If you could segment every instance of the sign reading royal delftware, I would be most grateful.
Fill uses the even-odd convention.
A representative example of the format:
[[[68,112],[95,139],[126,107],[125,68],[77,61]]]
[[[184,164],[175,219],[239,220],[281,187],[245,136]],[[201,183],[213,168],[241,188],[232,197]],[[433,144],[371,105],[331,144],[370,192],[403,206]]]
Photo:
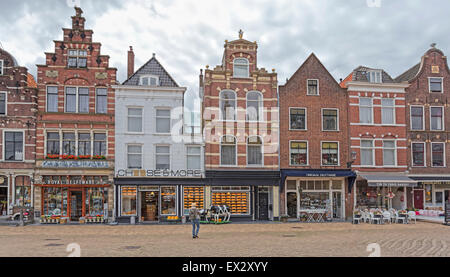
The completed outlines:
[[[42,167],[47,168],[109,168],[109,165],[107,161],[103,161],[81,160],[75,161],[61,160],[47,160],[42,162]]]
[[[203,170],[143,170],[123,169],[118,169],[116,175],[118,177],[142,177],[165,178],[181,178],[186,177],[197,178],[201,178],[203,174]]]

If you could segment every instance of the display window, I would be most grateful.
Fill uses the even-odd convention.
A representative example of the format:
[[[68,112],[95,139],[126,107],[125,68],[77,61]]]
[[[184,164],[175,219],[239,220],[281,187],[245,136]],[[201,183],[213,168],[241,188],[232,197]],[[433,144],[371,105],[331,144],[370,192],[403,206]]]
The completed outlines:
[[[17,176],[15,179],[15,206],[20,207],[31,207],[31,180],[29,176]]]
[[[176,215],[176,198],[177,200],[176,193],[176,188],[177,187],[174,186],[170,187],[161,187],[161,215],[165,216],[166,215]]]
[[[212,206],[222,205],[226,205],[231,213],[234,215],[246,215],[250,214],[250,187],[212,187]]]
[[[122,216],[135,216],[137,215],[136,211],[137,195],[137,188],[135,187],[122,187],[121,190],[121,212]]]
[[[85,192],[86,194],[86,216],[96,217],[97,216],[104,216],[104,203],[107,203],[107,198],[106,200],[107,194],[104,188],[87,188]]]
[[[59,216],[66,217],[68,214],[68,188],[58,187],[43,187],[43,215],[48,216]]]
[[[183,189],[184,201],[184,214],[188,214],[191,207],[194,202],[199,210],[204,208],[204,188],[202,187],[184,187]]]

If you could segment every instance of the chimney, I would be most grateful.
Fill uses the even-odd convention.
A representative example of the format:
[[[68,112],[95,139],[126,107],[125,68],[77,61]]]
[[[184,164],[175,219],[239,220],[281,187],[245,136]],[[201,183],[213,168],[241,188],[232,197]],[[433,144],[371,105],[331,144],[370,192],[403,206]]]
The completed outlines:
[[[128,52],[128,63],[127,78],[130,78],[132,74],[133,76],[134,71],[134,67],[135,57],[134,53],[133,48],[134,47],[130,46],[130,50]]]

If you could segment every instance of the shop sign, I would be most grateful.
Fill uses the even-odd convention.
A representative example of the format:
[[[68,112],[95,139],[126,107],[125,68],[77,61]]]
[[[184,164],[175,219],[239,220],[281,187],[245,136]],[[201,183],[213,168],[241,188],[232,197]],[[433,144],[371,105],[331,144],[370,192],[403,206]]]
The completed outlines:
[[[56,180],[50,179],[52,180],[46,180],[40,183],[47,185],[103,185],[106,183],[101,181],[99,182],[98,182],[93,179],[85,179],[87,180],[79,179],[72,179],[68,178],[70,179],[61,180],[57,179]]]
[[[141,177],[164,178],[201,178],[203,174],[203,170],[140,170],[122,169],[118,169],[116,175],[118,177]]]
[[[109,163],[106,161],[71,161],[53,160],[49,160],[47,161],[43,161],[42,166],[44,168],[109,168]]]
[[[371,182],[367,184],[369,185],[367,186],[372,187],[415,187],[418,185],[415,183],[397,183],[379,182]]]
[[[427,185],[439,185],[450,186],[450,182],[446,181],[438,181],[434,182],[425,182],[422,184]]]
[[[336,174],[328,173],[318,173],[316,174],[306,174],[306,177],[334,177],[338,176]]]

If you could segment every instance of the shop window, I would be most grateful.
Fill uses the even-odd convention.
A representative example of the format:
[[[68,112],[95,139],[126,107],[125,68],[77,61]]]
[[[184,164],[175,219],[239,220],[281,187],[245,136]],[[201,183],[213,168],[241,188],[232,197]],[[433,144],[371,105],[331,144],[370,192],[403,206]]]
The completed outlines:
[[[5,132],[4,134],[5,142],[5,146],[4,159],[7,161],[22,161],[24,158],[23,151],[24,145],[23,132]]]
[[[159,133],[163,133],[165,134],[170,133],[171,123],[170,124],[171,119],[170,114],[171,113],[170,110],[166,109],[157,109],[156,112],[156,132]]]
[[[142,127],[143,125],[143,109],[141,108],[128,108],[128,126],[127,128],[128,132],[138,133],[142,133],[143,129]]]
[[[255,166],[262,166],[263,164],[262,141],[260,137],[258,136],[252,136],[247,139],[247,159],[248,165]]]
[[[71,68],[86,68],[87,66],[87,51],[85,50],[69,50],[68,53],[68,67]]]
[[[360,98],[359,109],[359,111],[360,123],[365,124],[372,124],[373,122],[373,114],[372,99],[370,98]]]
[[[319,95],[319,80],[313,80],[309,79],[308,81],[307,79],[307,95]]]
[[[240,78],[248,78],[249,76],[249,61],[245,58],[235,58],[233,62],[233,77]]]
[[[107,194],[105,192],[104,188],[86,188],[85,194],[86,196],[86,206],[85,208],[86,212],[86,216],[96,217],[97,216],[104,216],[104,203],[106,203],[107,202],[105,198]]]
[[[0,116],[6,115],[7,108],[6,105],[6,100],[7,94],[2,92],[1,94],[0,92]]]
[[[333,180],[332,183],[332,189],[335,190],[342,190],[342,188],[343,182],[339,180]]]
[[[300,209],[305,210],[327,209],[327,204],[329,201],[329,193],[327,192],[302,192],[300,195]]]
[[[196,146],[188,146],[187,149],[187,169],[190,170],[197,170],[201,169],[201,148]]]
[[[444,196],[442,191],[438,191],[440,192],[435,192],[435,204],[438,206],[442,206],[443,204],[443,198]]]
[[[413,166],[419,166],[421,167],[425,166],[425,144],[423,143],[412,143],[413,164]]]
[[[107,151],[106,146],[107,148],[107,137],[105,133],[95,133],[94,136],[94,155],[106,156]]]
[[[290,164],[294,166],[304,166],[308,164],[308,143],[306,142],[291,142],[290,145]]]
[[[386,166],[395,166],[396,164],[396,154],[395,141],[383,141],[383,165]]]
[[[162,187],[161,190],[161,215],[176,215],[176,198],[177,200],[176,193],[176,187]]]
[[[382,124],[387,124],[387,125],[391,124],[395,124],[395,99],[389,98],[383,98],[382,100],[381,98],[382,110]]]
[[[261,92],[253,91],[247,93],[247,121],[260,121],[262,118],[262,114],[263,104]]]
[[[435,167],[443,167],[445,166],[444,155],[444,143],[431,143],[432,151],[432,166]]]
[[[168,146],[156,146],[156,169],[159,170],[163,170],[170,169],[170,147]]]
[[[91,155],[91,135],[88,133],[79,133],[78,136],[78,155]]]
[[[424,107],[422,106],[412,106],[411,109],[411,129],[414,130],[424,130]]]
[[[432,107],[430,108],[431,124],[431,130],[436,131],[440,131],[444,130],[443,114],[444,108],[442,107]]]
[[[249,187],[234,187],[230,188],[224,187],[213,187],[212,198],[212,205],[215,206],[221,205],[220,206],[226,205],[229,211],[234,215],[248,215],[250,212],[250,196]]]
[[[237,161],[236,156],[236,138],[233,136],[223,136],[221,140],[221,165],[228,166],[235,166]]]
[[[290,129],[293,130],[306,130],[306,109],[304,108],[291,108],[290,111]]]
[[[68,192],[67,188],[53,187],[43,187],[43,212],[45,216],[60,216],[65,217],[69,214],[67,214],[68,204],[67,206],[68,200]]]
[[[47,135],[47,155],[59,155],[60,153],[60,136],[58,132],[48,132]]]
[[[142,145],[127,145],[127,167],[130,169],[141,169],[142,167]]]
[[[360,146],[361,154],[361,165],[366,166],[373,166],[374,164],[374,156],[373,141],[371,140],[361,140],[361,148]]]
[[[106,114],[107,112],[107,89],[105,88],[97,88],[96,91],[96,113],[101,114]]]
[[[337,131],[338,129],[338,110],[334,109],[323,109],[322,114],[322,122],[323,130],[326,131]]]
[[[18,207],[31,207],[31,184],[30,177],[28,176],[19,176],[15,177],[15,206]]]
[[[307,181],[300,181],[300,189],[302,190],[306,190],[307,188]]]
[[[75,133],[63,133],[63,155],[76,155],[76,146]]]
[[[287,181],[287,190],[294,190],[294,192],[297,188],[296,181],[294,180],[289,180],[291,181]]]
[[[322,145],[322,165],[327,166],[338,166],[339,164],[339,150],[338,143],[336,142],[323,142]]]
[[[236,95],[234,91],[222,91],[220,94],[220,119],[223,120],[227,120],[232,121],[236,120]]]
[[[136,211],[137,197],[137,188],[135,187],[122,187],[121,190],[121,215],[124,216],[135,216],[137,215]]]
[[[202,187],[185,187],[183,188],[184,194],[183,192],[184,198],[184,214],[188,214],[189,210],[194,202],[199,210],[204,208],[204,188]]]
[[[434,92],[441,93],[443,92],[443,85],[442,87],[443,79],[441,78],[429,78],[429,86],[430,92]]]
[[[431,185],[425,185],[425,203],[429,205],[432,205],[433,203],[433,186]]]

